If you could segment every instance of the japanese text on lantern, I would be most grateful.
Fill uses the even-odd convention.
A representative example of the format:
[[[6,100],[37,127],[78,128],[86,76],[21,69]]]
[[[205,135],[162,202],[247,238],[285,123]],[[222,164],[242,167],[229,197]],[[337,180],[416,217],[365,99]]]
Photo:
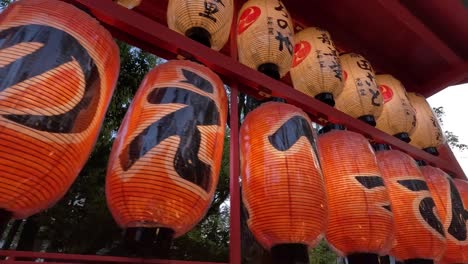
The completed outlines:
[[[199,16],[205,17],[211,20],[216,23],[218,21],[217,20],[213,15],[219,12],[219,5],[225,6],[222,0],[205,0],[204,3],[204,8],[203,12],[201,12],[200,11]]]
[[[338,54],[332,42],[331,42],[329,34],[325,31],[321,29],[322,33],[316,38],[319,40],[324,44],[327,45],[327,51],[323,51],[319,49],[316,50],[316,55],[319,62],[321,68],[330,68],[335,74],[335,78],[340,79],[338,80],[342,81],[342,70],[340,65],[339,60]],[[325,60],[322,58],[326,57],[325,56],[333,59],[330,60]]]
[[[278,4],[275,8],[276,11],[280,12],[285,19],[278,18],[274,22],[274,18],[270,16],[267,17],[268,31],[269,35],[276,35],[274,39],[278,41],[279,45],[278,47],[280,51],[287,49],[292,56],[293,52],[292,35],[288,29],[289,27],[289,16],[282,2],[278,0]]]
[[[376,106],[380,106],[382,104],[378,100],[380,94],[380,90],[372,88],[377,86],[371,64],[363,57],[357,54],[353,54],[350,56],[359,58],[356,63],[359,68],[367,72],[366,79],[356,78],[355,82],[361,96],[366,96],[368,92],[372,95],[371,100],[372,105]]]

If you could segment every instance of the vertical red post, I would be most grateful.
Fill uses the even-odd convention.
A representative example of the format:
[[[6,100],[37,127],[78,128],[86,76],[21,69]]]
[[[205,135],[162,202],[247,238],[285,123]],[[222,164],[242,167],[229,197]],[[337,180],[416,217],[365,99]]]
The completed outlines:
[[[240,213],[241,207],[239,177],[240,173],[239,144],[239,126],[238,91],[238,85],[234,79],[231,83],[230,106],[230,259],[229,263],[234,264],[241,264],[241,218]],[[234,17],[230,34],[230,55],[233,60],[237,61],[237,18],[239,10],[241,6],[241,1],[234,1]]]
[[[239,174],[240,170],[239,165],[239,131],[238,108],[238,92],[237,85],[234,83],[231,87],[230,103],[231,101],[230,116],[230,264],[241,264],[241,241],[240,208],[240,197]]]

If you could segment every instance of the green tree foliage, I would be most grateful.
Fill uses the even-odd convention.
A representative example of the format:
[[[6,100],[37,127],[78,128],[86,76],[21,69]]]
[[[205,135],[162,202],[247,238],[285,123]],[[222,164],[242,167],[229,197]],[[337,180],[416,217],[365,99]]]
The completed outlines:
[[[465,144],[460,142],[459,137],[452,132],[450,131],[444,131],[444,134],[446,138],[448,144],[453,148],[458,149],[462,151],[468,149],[468,145]],[[434,107],[433,110],[437,117],[441,126],[443,123],[443,119],[445,115],[445,111],[443,107]]]

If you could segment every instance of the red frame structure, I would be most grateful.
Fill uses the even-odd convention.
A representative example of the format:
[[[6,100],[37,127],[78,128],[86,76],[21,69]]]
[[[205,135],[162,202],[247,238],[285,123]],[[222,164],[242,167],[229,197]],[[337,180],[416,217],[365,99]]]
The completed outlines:
[[[415,91],[429,96],[448,86],[468,81],[468,51],[463,44],[468,42],[468,35],[466,26],[468,9],[463,7],[462,2],[458,0],[447,0],[443,3],[445,9],[437,14],[437,20],[444,20],[442,24],[432,23],[434,14],[430,12],[439,6],[441,1],[433,0],[361,0],[358,6],[354,0],[340,0],[321,1],[299,0],[285,1],[286,5],[298,25],[311,25],[323,27],[330,31],[340,49],[356,51],[366,56],[378,70],[390,73],[402,80],[410,91]],[[350,130],[356,131],[377,142],[385,142],[415,158],[424,160],[428,163],[444,170],[457,178],[467,178],[449,148],[445,146],[440,149],[441,156],[435,157],[349,116],[313,98],[306,96],[292,88],[288,79],[281,81],[274,80],[237,62],[237,49],[235,37],[235,22],[232,26],[230,42],[221,52],[216,52],[169,29],[166,25],[167,0],[143,0],[141,4],[132,11],[117,5],[110,0],[62,0],[73,4],[89,13],[97,19],[117,38],[164,58],[171,59],[180,55],[194,58],[218,73],[231,88],[230,129],[230,206],[230,263],[241,264],[239,157],[238,137],[239,133],[238,104],[238,93],[243,92],[253,96],[262,97],[274,96],[284,98],[289,103],[299,107],[309,114],[314,121],[321,123],[331,122],[343,124]],[[29,259],[40,258],[67,263],[207,263],[209,262],[194,262],[138,259],[26,252],[0,251],[0,256],[7,256],[6,263],[32,263],[14,259],[25,257]],[[240,6],[244,1],[236,0],[236,16]],[[405,41],[410,42],[405,47]]]

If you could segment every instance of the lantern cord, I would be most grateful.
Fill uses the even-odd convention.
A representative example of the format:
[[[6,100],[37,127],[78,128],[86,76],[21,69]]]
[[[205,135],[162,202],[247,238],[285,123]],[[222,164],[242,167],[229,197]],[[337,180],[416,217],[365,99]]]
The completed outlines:
[[[360,116],[358,119],[370,125],[375,127],[376,126],[376,122],[374,116],[372,115],[362,115],[364,116]]]
[[[325,93],[320,93],[315,96],[316,99],[321,101],[333,107],[335,106],[335,104],[334,97],[332,93],[324,92]]]
[[[427,259],[409,259],[402,262],[405,264],[433,264],[434,262],[433,260]]]
[[[5,230],[7,225],[11,219],[12,217],[12,213],[6,210],[2,209],[0,209],[0,234],[4,234],[3,233]]]
[[[301,244],[279,244],[272,247],[271,249],[272,263],[275,264],[308,264],[309,262],[308,248],[307,245]]]
[[[356,254],[351,254],[347,256],[348,264],[375,264],[373,263],[378,264],[380,263],[379,257],[377,254],[367,253],[354,253]]]
[[[404,132],[400,132],[402,133],[398,133],[393,136],[407,143],[411,142],[411,139],[408,133]]]

